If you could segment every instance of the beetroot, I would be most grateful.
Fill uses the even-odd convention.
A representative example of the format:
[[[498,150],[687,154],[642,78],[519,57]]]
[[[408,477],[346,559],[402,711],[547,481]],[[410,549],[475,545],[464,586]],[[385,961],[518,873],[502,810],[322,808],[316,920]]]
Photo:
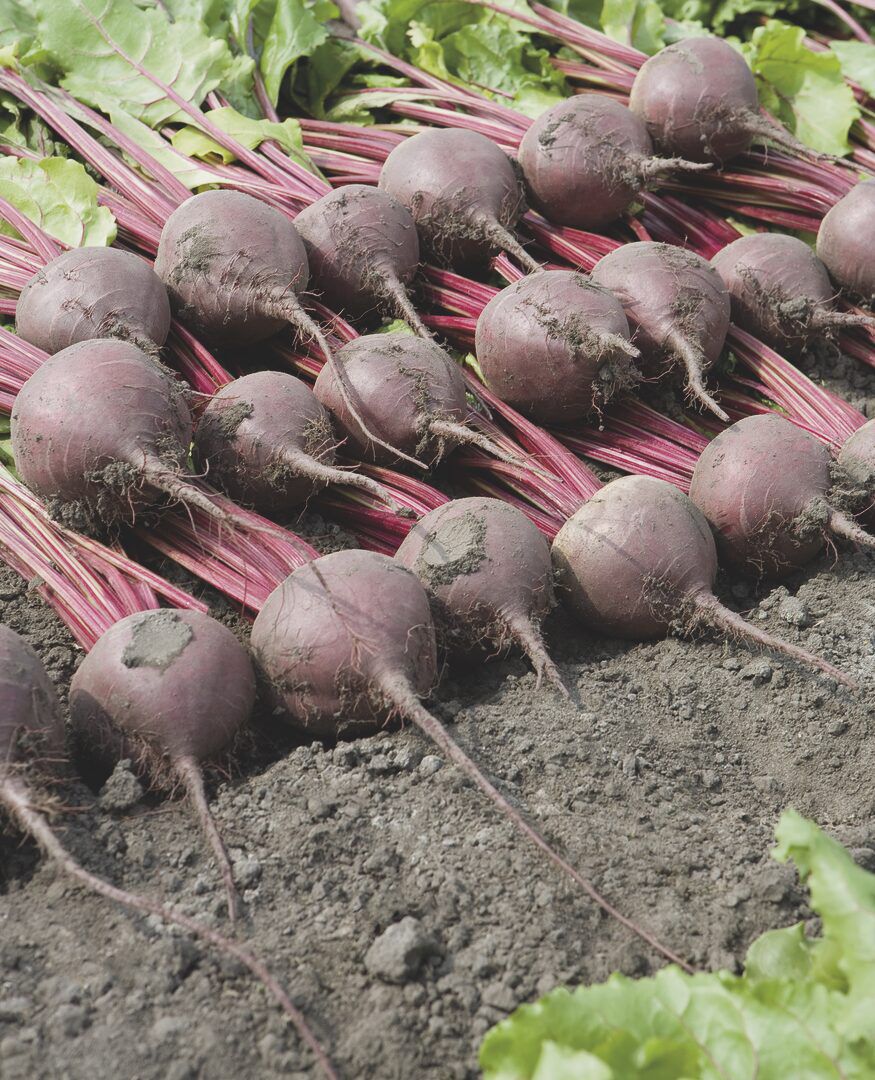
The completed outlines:
[[[824,444],[779,415],[772,413],[746,417],[727,428],[704,448],[693,474],[689,496],[714,528],[726,559],[764,576],[785,576],[805,565],[823,549],[829,532],[872,546],[875,541],[830,501],[832,462],[830,451]]]
[[[336,441],[330,415],[307,385],[290,374],[264,370],[244,376],[218,390],[203,411],[196,429],[194,446],[196,463],[214,483],[236,501],[252,506],[271,516],[286,514],[307,500],[319,488],[329,483],[362,488],[393,504],[384,487],[366,476],[334,466]]]
[[[418,576],[429,595],[435,616],[449,644],[459,651],[477,650],[484,642],[501,653],[512,643],[521,648],[531,660],[540,683],[544,674],[567,697],[561,676],[545,648],[539,626],[555,604],[550,553],[546,539],[520,510],[496,499],[476,497],[453,500],[420,518],[401,545],[394,558]]]
[[[331,191],[300,212],[293,222],[305,244],[313,285],[332,309],[354,316],[367,316],[374,310],[405,320],[415,332],[428,338],[428,332],[411,301],[407,288],[417,272],[420,259],[419,240],[415,222],[409,210],[385,191],[363,185],[353,184]]]
[[[278,713],[312,736],[332,738],[378,730],[396,716],[414,723],[483,793],[526,839],[535,844],[556,866],[608,912],[670,959],[683,964],[676,956],[611,906],[549,843],[494,786],[440,724],[420,703],[419,697],[429,692],[437,677],[437,654],[434,628],[427,595],[415,575],[387,556],[359,550],[344,550],[319,558],[293,572],[268,598],[254,622],[251,641],[253,652]]]
[[[667,46],[646,61],[638,71],[630,93],[629,106],[645,123],[656,146],[661,152],[679,156],[694,162],[715,162],[721,165],[747,150],[755,142],[770,142],[797,151],[804,148],[786,130],[762,116],[759,110],[759,99],[754,76],[742,55],[724,40],[709,36],[688,38]]]
[[[132,521],[138,509],[153,503],[159,494],[196,506],[223,522],[226,518],[202,491],[192,485],[184,474],[193,430],[191,415],[179,384],[135,345],[115,339],[100,339],[72,345],[46,360],[20,389],[14,404],[11,426],[13,452],[20,477],[34,492],[55,504],[53,509],[76,526],[100,529],[119,521]]]
[[[63,724],[55,691],[37,655],[26,642],[8,627],[0,626],[0,807],[6,810],[13,823],[33,838],[63,872],[93,893],[141,913],[156,916],[168,924],[175,925],[246,967],[278,1003],[296,1027],[304,1042],[310,1047],[326,1080],[338,1080],[337,1075],[303,1015],[261,960],[220,933],[188,916],[153,900],[120,889],[82,867],[64,846],[41,808],[42,799],[30,782],[56,758],[63,740]]]
[[[157,353],[169,334],[171,317],[169,300],[164,285],[146,261],[132,253],[112,248],[90,247],[66,251],[38,270],[23,288],[16,305],[16,332],[23,339],[51,355],[81,341],[104,338],[118,338],[130,342],[147,353]]]
[[[649,184],[672,172],[709,169],[710,165],[685,161],[681,158],[654,158],[652,141],[643,120],[617,100],[597,93],[575,95],[543,112],[528,129],[520,145],[518,157],[531,204],[553,223],[595,231],[617,219]]]
[[[856,511],[871,524],[875,526],[875,420],[870,420],[854,432],[844,443],[839,453],[837,464],[833,471],[833,477],[837,488],[845,488],[844,500],[853,506]]]
[[[319,374],[314,387],[315,396],[331,412],[346,441],[345,450],[357,459],[388,465],[397,464],[401,455],[385,451],[386,444],[404,451],[404,459],[432,467],[459,444],[472,444],[501,459],[519,464],[486,437],[470,429],[463,423],[468,412],[464,377],[458,364],[435,342],[401,332],[357,337],[336,352],[336,365],[342,370],[357,408],[382,439],[378,444],[370,439],[343,402],[334,371],[326,365]]]
[[[765,646],[803,664],[820,670],[839,682],[856,689],[856,683],[831,664],[756,627],[723,605],[713,593],[717,572],[717,551],[707,520],[689,498],[669,482],[646,477],[628,476],[610,482],[586,503],[564,524],[553,544],[553,559],[559,576],[560,596],[587,626],[598,632],[635,640],[663,637],[671,628],[687,631],[707,625],[736,637]]]
[[[866,180],[858,183],[830,209],[821,222],[817,237],[816,253],[826,266],[833,280],[870,305],[875,301],[875,267],[872,256],[875,245],[875,180]]]
[[[522,186],[510,158],[486,136],[465,128],[427,129],[405,140],[390,152],[381,170],[379,186],[409,209],[416,223],[420,236],[439,260],[455,267],[482,263],[498,250],[513,255],[528,271],[539,270],[540,266],[525,250],[511,231],[526,210]]]
[[[208,615],[196,611],[163,609],[134,614],[119,621],[102,635],[74,675],[70,693],[70,717],[74,729],[100,750],[115,748],[119,756],[134,758],[140,771],[158,784],[183,782],[220,867],[226,887],[230,917],[237,918],[237,896],[228,854],[209,810],[204,791],[202,764],[227,751],[253,710],[255,691],[254,675],[248,655],[230,631]]]
[[[524,414],[539,421],[556,422],[576,420],[598,411],[603,403],[635,383],[639,375],[633,362],[639,354],[629,341],[629,325],[621,303],[611,292],[595,285],[573,271],[546,271],[520,280],[497,293],[480,313],[476,329],[476,354],[486,380],[496,395]]]
[[[708,262],[695,253],[671,245],[652,242],[639,242],[622,246],[602,258],[592,271],[592,281],[615,293],[621,302],[633,331],[633,339],[641,355],[641,365],[646,374],[653,375],[679,367],[684,370],[688,394],[726,422],[728,417],[704,386],[703,373],[717,360],[723,348],[730,321],[730,297],[718,273]]]
[[[833,305],[835,294],[825,266],[805,242],[791,235],[772,233],[759,233],[742,237],[728,245],[712,258],[711,263],[720,275],[731,296],[732,318],[735,323],[779,351],[800,352],[817,336],[827,336],[842,328],[872,323],[871,319],[835,311]]]
[[[298,296],[308,288],[309,270],[305,246],[291,220],[283,212],[244,193],[221,189],[204,192],[189,198],[169,216],[162,231],[154,269],[166,286],[177,317],[206,340],[222,345],[250,346],[274,335],[286,324],[291,324],[301,335],[313,339],[330,366],[334,357],[320,328],[305,311]],[[354,409],[341,378],[341,390],[348,408]]]

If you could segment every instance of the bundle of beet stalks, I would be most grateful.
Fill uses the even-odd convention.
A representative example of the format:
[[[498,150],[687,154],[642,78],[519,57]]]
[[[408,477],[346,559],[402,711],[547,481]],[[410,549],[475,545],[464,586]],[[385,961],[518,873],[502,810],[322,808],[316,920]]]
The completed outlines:
[[[637,641],[711,633],[778,654],[852,695],[862,689],[841,656],[821,657],[768,633],[717,597],[718,571],[764,585],[790,577],[823,552],[875,547],[875,421],[816,377],[813,354],[875,366],[875,182],[864,179],[875,149],[866,88],[846,82],[860,116],[845,158],[823,154],[781,123],[743,54],[718,36],[688,36],[648,55],[542,5],[483,5],[536,40],[561,94],[540,111],[498,88],[427,71],[366,35],[380,4],[324,28],[304,4],[322,43],[351,61],[317,105],[301,91],[317,64],[304,52],[277,83],[257,20],[217,22],[206,68],[172,75],[154,47],[131,51],[137,33],[167,43],[211,28],[168,5],[77,3],[64,24],[91,58],[87,80],[42,13],[0,72],[19,136],[5,140],[0,208],[0,410],[8,429],[0,472],[0,559],[34,585],[86,653],[71,685],[68,736],[84,756],[103,763],[126,759],[153,790],[185,790],[224,883],[231,925],[243,917],[231,860],[208,805],[204,769],[225,763],[249,728],[256,699],[311,740],[365,736],[398,719],[417,726],[553,868],[667,960],[689,965],[606,899],[420,703],[459,656],[495,657],[517,649],[569,710],[578,704],[544,641],[543,624],[558,601],[593,635]],[[100,895],[179,925],[205,945],[241,960],[292,1019],[325,1076],[336,1076],[329,1051],[261,960],[222,931],[94,876],[69,855],[39,802],[40,777],[65,755],[58,701],[36,655],[5,627],[0,659],[8,703],[0,723],[0,805],[61,867]],[[237,612],[239,637],[209,614]],[[839,19],[840,33],[869,37],[856,20]],[[830,48],[820,29],[805,48]]]

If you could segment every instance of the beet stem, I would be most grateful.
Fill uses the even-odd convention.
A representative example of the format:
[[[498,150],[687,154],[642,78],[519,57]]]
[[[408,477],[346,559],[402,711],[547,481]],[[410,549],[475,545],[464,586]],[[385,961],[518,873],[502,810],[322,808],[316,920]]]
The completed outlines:
[[[389,506],[395,514],[402,509],[385,486],[361,473],[325,464],[304,451],[288,448],[283,451],[282,458],[298,475],[321,483],[357,487],[368,492]]]
[[[442,438],[454,444],[470,444],[478,447],[490,455],[512,466],[527,468],[531,466],[522,458],[504,451],[494,442],[486,436],[475,431],[463,424],[444,419],[437,418],[429,421],[429,432],[437,438]]]
[[[700,163],[692,162],[680,157],[665,158],[659,157],[642,158],[636,166],[640,178],[646,182],[674,172],[699,172],[713,170],[713,163]]]
[[[728,423],[730,418],[706,389],[703,378],[704,354],[679,333],[672,333],[668,343],[671,350],[682,362],[686,372],[686,388],[693,398],[724,422]]]
[[[539,629],[533,622],[531,618],[523,613],[506,614],[507,626],[517,644],[528,657],[534,667],[537,678],[536,688],[540,688],[544,675],[566,700],[570,700],[570,694],[555,663],[550,656],[545,646]]]
[[[326,362],[334,374],[342,400],[355,423],[371,442],[419,469],[426,470],[427,466],[381,439],[368,428],[352,400],[351,391],[346,373],[337,361],[322,331],[313,319],[308,315],[299,301],[293,294],[286,294],[276,306],[277,314],[285,318],[303,334],[308,335],[316,342]]]
[[[388,675],[381,680],[381,688],[386,697],[402,715],[418,726],[423,733],[435,743],[486,796],[520,833],[544,852],[551,862],[570,878],[603,910],[669,960],[692,974],[692,967],[652,935],[620,912],[596,890],[594,886],[567,862],[534,827],[530,825],[486,777],[472,760],[456,743],[436,718],[426,711],[404,677]]]
[[[714,594],[702,592],[689,597],[695,606],[696,612],[711,626],[742,639],[754,642],[798,662],[804,666],[819,670],[842,685],[855,690],[860,688],[857,682],[827,661],[780,638],[774,636],[748,622],[739,615],[723,605]]]
[[[204,833],[212,849],[220,870],[226,893],[229,918],[233,926],[239,916],[239,897],[228,852],[211,811],[205,794],[202,768],[194,758],[189,756],[182,756],[174,761],[175,768],[184,784],[186,791],[194,806],[195,812]]]
[[[120,889],[83,868],[66,849],[55,833],[43,813],[36,809],[26,787],[0,768],[0,803],[4,804],[21,826],[65,872],[93,892],[130,909],[160,918],[166,923],[179,926],[195,937],[211,945],[219,951],[234,958],[250,971],[290,1018],[303,1042],[309,1047],[327,1080],[340,1080],[324,1050],[305,1018],[261,960],[220,933],[183,914],[156,901]]]
[[[847,514],[837,510],[832,510],[829,521],[829,528],[831,532],[863,547],[871,549],[875,548],[875,537],[863,528]]]

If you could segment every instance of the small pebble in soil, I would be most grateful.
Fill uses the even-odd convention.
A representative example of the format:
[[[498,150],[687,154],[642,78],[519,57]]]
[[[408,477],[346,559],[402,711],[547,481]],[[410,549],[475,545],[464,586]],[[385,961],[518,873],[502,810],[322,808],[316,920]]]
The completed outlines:
[[[143,786],[132,771],[132,763],[130,759],[124,759],[118,762],[113,772],[99,792],[99,805],[101,809],[109,811],[122,812],[130,809],[138,803],[144,794]]]
[[[427,958],[436,952],[436,943],[417,919],[407,916],[391,926],[372,943],[365,957],[365,967],[370,974],[385,982],[401,984],[411,981],[417,976]]]
[[[806,603],[798,597],[788,596],[780,601],[778,608],[778,615],[783,622],[798,629],[805,629],[811,626],[814,620]]]

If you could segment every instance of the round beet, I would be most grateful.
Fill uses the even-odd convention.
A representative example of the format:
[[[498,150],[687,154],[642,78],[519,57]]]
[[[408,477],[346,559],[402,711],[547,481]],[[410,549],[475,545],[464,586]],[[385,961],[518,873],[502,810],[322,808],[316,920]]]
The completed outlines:
[[[598,411],[602,404],[637,381],[638,375],[634,362],[639,354],[629,341],[629,324],[618,298],[573,271],[546,271],[518,281],[497,293],[481,312],[476,327],[476,355],[488,385],[501,399],[537,421],[558,422],[575,420]]]
[[[57,504],[57,509],[73,524],[98,530],[119,521],[132,521],[138,509],[153,503],[160,493],[198,507],[223,522],[227,519],[185,476],[193,422],[180,385],[146,354],[132,344],[115,339],[99,339],[70,346],[46,360],[20,389],[14,404],[11,423],[12,446],[18,472],[25,483],[40,496]]]
[[[474,444],[500,459],[520,463],[507,455],[489,439],[464,425],[468,410],[465,381],[459,365],[435,342],[402,332],[362,336],[351,341],[336,352],[336,362],[351,389],[352,399],[372,430],[379,434],[382,441],[376,445],[366,434],[341,397],[335,372],[325,365],[313,386],[316,397],[332,414],[346,441],[344,450],[360,460],[389,465],[398,464],[399,456],[383,449],[388,443],[419,463],[432,467],[459,444]]]
[[[366,316],[375,310],[403,319],[419,334],[430,336],[409,297],[407,288],[417,272],[420,259],[419,240],[415,221],[407,208],[386,192],[376,188],[353,184],[331,191],[300,212],[293,222],[305,244],[314,288],[334,310],[354,316]]]
[[[838,468],[833,472],[837,488],[846,489],[846,499],[863,518],[871,524],[875,526],[875,420],[870,420],[859,428],[845,441],[838,455]]]
[[[769,121],[759,113],[759,98],[753,73],[739,51],[722,39],[708,36],[688,38],[668,46],[644,62],[635,77],[629,99],[630,108],[644,121],[657,148],[662,152],[680,156],[691,161],[724,164],[748,149],[754,141],[768,141],[796,150],[801,146],[785,129]]]
[[[455,266],[482,263],[497,251],[505,251],[515,257],[527,270],[539,270],[540,266],[524,249],[511,231],[526,210],[522,186],[511,160],[499,146],[483,135],[466,129],[449,128],[425,130],[405,140],[390,152],[381,170],[379,186],[409,209],[416,223],[420,236],[439,260]]]
[[[688,497],[667,481],[631,475],[610,482],[578,510],[561,529],[553,543],[553,558],[559,577],[560,595],[587,626],[595,631],[633,640],[657,639],[673,629],[688,631],[704,624],[767,647],[824,672],[836,680],[854,688],[853,681],[825,661],[746,622],[719,602],[713,592],[717,571],[717,551],[707,520]]]
[[[771,413],[747,417],[733,424],[711,441],[701,454],[692,477],[690,497],[712,525],[727,559],[763,576],[782,577],[809,563],[823,548],[830,532],[871,547],[875,541],[832,503],[833,463],[829,447],[777,414]]]
[[[88,247],[66,251],[39,269],[23,288],[16,305],[16,332],[23,339],[51,355],[81,341],[105,338],[118,338],[130,342],[147,353],[156,353],[167,339],[171,323],[170,305],[165,287],[148,262],[132,253],[112,248]]]
[[[800,352],[817,336],[824,336],[844,327],[870,324],[872,319],[833,311],[835,292],[825,266],[805,242],[791,235],[772,233],[758,233],[742,237],[723,248],[711,261],[731,295],[732,318],[735,323],[779,351]]]
[[[436,639],[428,598],[417,577],[391,558],[371,552],[347,550],[321,557],[295,571],[271,594],[254,622],[251,641],[254,655],[279,714],[314,736],[331,738],[379,729],[395,715],[413,723],[466,775],[527,840],[533,843],[561,870],[605,910],[669,958],[682,964],[674,954],[612,907],[502,795],[434,717],[420,703],[419,696],[429,691],[437,677]]]
[[[621,302],[633,332],[633,339],[640,353],[642,370],[651,375],[678,368],[685,372],[687,393],[726,422],[728,417],[705,388],[703,374],[719,357],[724,345],[730,319],[730,296],[717,271],[699,255],[675,246],[652,242],[625,244],[601,258],[592,271],[591,281],[613,292]]]
[[[271,516],[282,515],[301,505],[319,488],[331,483],[362,488],[391,503],[391,498],[380,484],[361,474],[334,467],[336,441],[329,413],[303,381],[289,374],[265,370],[246,375],[223,387],[212,397],[201,415],[195,435],[194,446],[196,462],[209,479],[236,501],[250,505]]]
[[[100,749],[115,748],[120,755],[134,758],[142,772],[155,783],[164,783],[169,765],[169,784],[183,781],[220,866],[227,889],[231,918],[236,917],[237,901],[229,857],[211,815],[204,792],[202,765],[227,751],[251,715],[255,696],[255,679],[249,656],[231,631],[206,614],[195,611],[163,609],[128,615],[103,634],[75,672],[70,691],[70,724],[83,739]]]
[[[26,761],[37,761],[48,754],[56,753],[63,743],[63,726],[56,691],[35,651],[22,637],[6,625],[0,624],[0,730],[0,787],[11,766]]]
[[[875,261],[872,254],[875,249],[875,180],[866,180],[858,183],[830,209],[821,222],[817,237],[817,254],[826,266],[833,280],[864,300],[870,306],[875,300]]]
[[[545,674],[567,697],[559,672],[545,648],[540,629],[543,620],[555,604],[549,546],[544,536],[520,510],[496,499],[475,497],[454,500],[428,513],[416,523],[395,554],[396,560],[416,574],[429,594],[435,615],[449,643],[459,650],[474,650],[485,643],[501,653],[514,643],[528,655],[540,681]]]
[[[598,229],[616,220],[650,183],[675,171],[708,169],[711,165],[688,162],[680,158],[654,157],[653,144],[645,124],[636,114],[615,99],[596,93],[575,95],[543,112],[528,129],[520,145],[518,156],[530,201],[547,219],[555,223],[588,230]]]

